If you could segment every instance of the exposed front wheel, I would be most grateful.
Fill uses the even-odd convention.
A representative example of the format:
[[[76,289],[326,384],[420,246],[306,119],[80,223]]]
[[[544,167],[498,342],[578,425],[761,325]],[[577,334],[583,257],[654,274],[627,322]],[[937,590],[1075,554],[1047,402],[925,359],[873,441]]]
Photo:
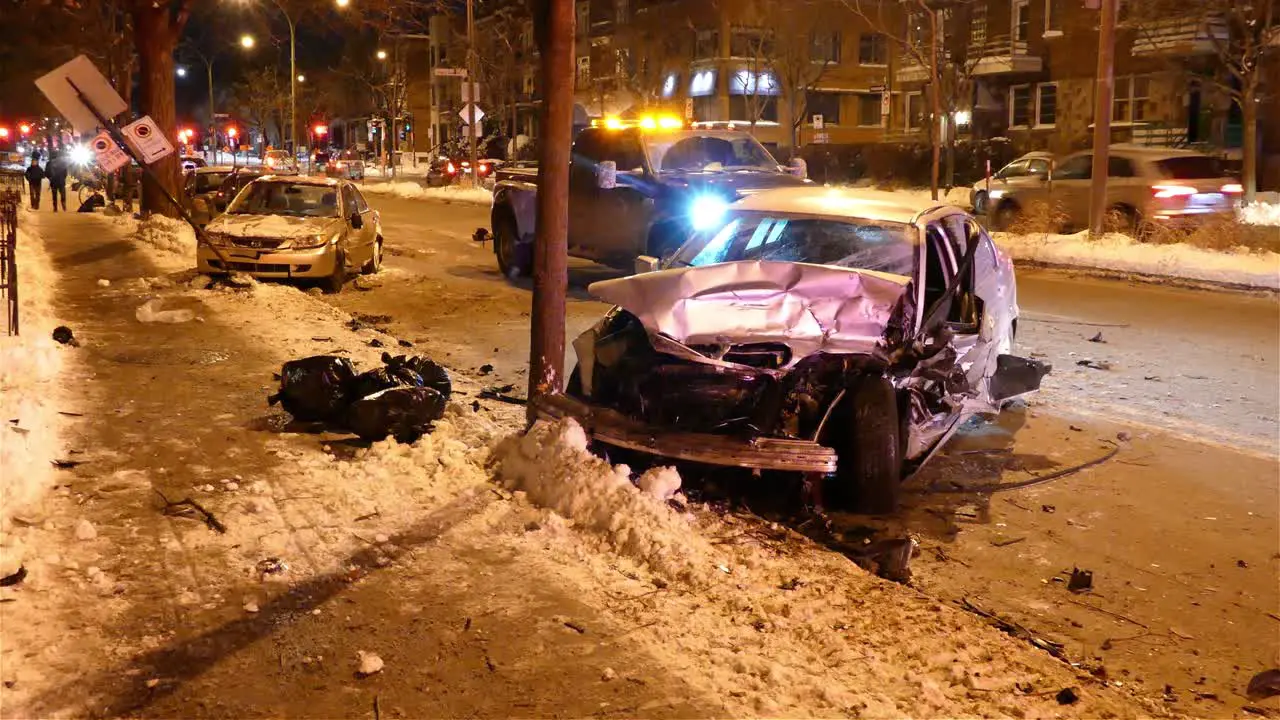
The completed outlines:
[[[520,242],[515,221],[509,214],[503,213],[497,216],[494,223],[494,235],[495,251],[500,271],[507,277],[513,279],[530,275],[532,271],[532,245]]]
[[[987,212],[988,196],[985,191],[979,191],[975,193],[973,201],[973,210],[975,215],[982,215]]]
[[[324,279],[321,283],[321,287],[325,293],[332,294],[339,293],[346,281],[345,254],[341,251],[337,251],[335,258],[335,266],[332,274]]]
[[[887,378],[868,376],[859,379],[850,387],[827,428],[824,442],[836,448],[838,460],[834,492],[828,493],[840,502],[860,512],[879,514],[895,512],[900,501],[903,464],[902,428],[899,418],[899,409],[894,388]]]
[[[364,274],[375,274],[380,271],[383,253],[383,242],[382,238],[377,238],[372,249],[372,255],[369,261],[362,267],[361,272]]]

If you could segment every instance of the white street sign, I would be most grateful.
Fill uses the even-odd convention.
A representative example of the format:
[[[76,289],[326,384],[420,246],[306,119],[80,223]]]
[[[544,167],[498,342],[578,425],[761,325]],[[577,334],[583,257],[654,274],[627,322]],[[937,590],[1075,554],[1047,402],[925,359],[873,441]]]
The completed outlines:
[[[828,133],[824,132],[815,133],[813,141],[816,144],[825,144],[829,142],[829,137]]]
[[[459,115],[465,123],[469,124],[473,120],[478,123],[485,117],[485,113],[479,108],[474,105],[464,105],[462,109],[459,111]],[[474,119],[471,114],[474,113]]]
[[[824,116],[820,114],[814,114],[812,117],[812,125],[815,130],[822,130],[824,127]]]
[[[97,162],[105,172],[110,173],[115,171],[127,164],[130,160],[128,156],[114,141],[106,131],[102,131],[90,141],[89,147],[95,154]]]
[[[887,92],[882,93],[881,110],[881,115],[886,116],[890,115],[891,109],[891,94]]]
[[[465,78],[467,75],[467,70],[464,68],[458,68],[436,67],[434,71],[435,76],[444,77],[458,77]]]
[[[78,134],[87,134],[101,125],[93,113],[76,94],[76,89],[95,107],[102,116],[109,120],[127,109],[126,103],[108,81],[85,55],[80,55],[36,80],[35,84],[61,114],[71,123]]]
[[[461,99],[463,103],[471,103],[476,101],[479,97],[481,93],[481,87],[479,83],[471,82],[463,82],[461,85]]]
[[[477,121],[476,126],[476,132],[475,134],[477,138],[483,138],[484,134],[483,126],[482,122]],[[467,124],[463,124],[460,128],[460,135],[465,138],[470,136],[469,126]]]
[[[149,164],[174,152],[174,148],[155,123],[149,116],[145,116],[121,129],[126,139],[144,163]]]

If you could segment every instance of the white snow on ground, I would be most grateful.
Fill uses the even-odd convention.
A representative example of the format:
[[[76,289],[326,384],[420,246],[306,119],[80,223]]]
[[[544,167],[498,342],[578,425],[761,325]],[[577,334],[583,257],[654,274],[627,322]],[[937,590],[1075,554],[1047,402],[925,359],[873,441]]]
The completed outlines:
[[[389,195],[406,199],[425,199],[488,205],[492,203],[492,192],[484,188],[449,185],[441,187],[430,188],[413,181],[393,181],[382,183],[369,183],[361,186],[361,190],[366,194],[381,195]]]
[[[1242,222],[1255,225],[1280,226],[1280,203],[1257,202],[1241,207],[1238,216]]]
[[[10,562],[16,553],[8,543],[11,518],[36,501],[52,484],[55,470],[50,461],[59,457],[61,420],[58,404],[61,395],[58,383],[62,366],[61,347],[51,339],[52,330],[59,324],[50,308],[56,279],[50,258],[45,252],[37,234],[29,231],[34,215],[24,210],[20,213],[17,246],[20,336],[0,336],[0,576],[13,572]]]
[[[196,243],[194,230],[183,220],[170,218],[160,215],[152,215],[140,221],[129,215],[119,215],[114,218],[115,222],[125,227],[133,239],[162,251],[165,266],[171,262],[174,255],[187,258],[190,264],[194,266]]]
[[[1271,289],[1280,289],[1280,254],[1268,251],[1255,251],[1240,246],[1230,251],[1213,251],[1186,244],[1160,244],[1142,243],[1122,234],[1109,234],[1098,240],[1090,240],[1087,231],[1070,235],[993,233],[995,244],[1015,259],[1054,265],[1072,266]]]
[[[958,206],[964,208],[970,208],[970,188],[966,186],[960,186],[949,189],[939,188],[939,201],[946,204]],[[931,192],[929,188],[911,188],[895,190],[893,192],[907,196],[913,199],[922,201],[931,200]]]

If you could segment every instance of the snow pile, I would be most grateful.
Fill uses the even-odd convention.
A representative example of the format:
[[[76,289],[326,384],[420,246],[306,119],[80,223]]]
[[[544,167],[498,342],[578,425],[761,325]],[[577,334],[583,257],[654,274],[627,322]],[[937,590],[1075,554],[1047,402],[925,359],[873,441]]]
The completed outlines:
[[[412,181],[394,181],[383,183],[372,183],[360,186],[365,194],[388,195],[405,199],[433,200],[488,205],[492,203],[492,191],[478,187],[465,187],[458,185],[449,185],[435,188],[427,187]]]
[[[960,186],[949,189],[939,188],[939,202],[964,208],[970,208],[970,188],[966,186]],[[928,201],[932,200],[930,188],[909,188],[911,189],[894,190],[894,192],[904,195],[914,200],[923,201]]]
[[[615,551],[645,565],[666,578],[694,583],[701,582],[711,563],[706,558],[705,541],[694,532],[686,518],[674,512],[660,498],[679,485],[679,476],[672,468],[656,468],[640,476],[639,486],[650,488],[649,493],[639,489],[630,480],[631,469],[625,465],[614,466],[588,452],[588,439],[582,427],[571,418],[553,423],[537,423],[526,435],[506,441],[495,452],[498,479],[511,489],[525,492],[531,502],[549,509],[583,529],[603,534]]]
[[[1240,208],[1238,215],[1241,222],[1254,225],[1280,226],[1280,203],[1256,202]]]
[[[1086,231],[1070,235],[993,233],[993,238],[998,246],[1015,259],[1054,265],[1078,266],[1105,270],[1280,290],[1280,254],[1268,251],[1254,251],[1240,246],[1229,251],[1215,251],[1184,244],[1147,244],[1121,234],[1108,234],[1097,240],[1090,239]]]
[[[21,336],[0,336],[0,533],[6,534],[9,518],[38,499],[52,485],[54,469],[50,462],[59,455],[61,424],[57,404],[63,348],[51,339],[52,330],[59,324],[50,311],[55,279],[52,264],[38,239],[29,233],[20,231],[17,244]],[[30,227],[31,214],[23,212],[18,225]]]
[[[189,258],[194,258],[196,246],[195,231],[184,221],[170,218],[160,215],[152,215],[138,223],[133,234],[133,239],[165,252]]]

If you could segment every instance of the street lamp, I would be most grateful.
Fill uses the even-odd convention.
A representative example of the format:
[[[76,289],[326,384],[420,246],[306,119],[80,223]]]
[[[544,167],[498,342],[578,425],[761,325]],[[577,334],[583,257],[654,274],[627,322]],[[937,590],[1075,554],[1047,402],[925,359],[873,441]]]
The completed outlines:
[[[179,67],[175,70],[178,77],[185,77],[187,73],[187,69],[183,67]]]
[[[253,36],[246,34],[241,36],[240,41],[241,46],[246,49],[252,49],[255,45],[255,40]]]
[[[296,78],[299,83],[305,82],[305,75],[301,74],[298,74]]]

